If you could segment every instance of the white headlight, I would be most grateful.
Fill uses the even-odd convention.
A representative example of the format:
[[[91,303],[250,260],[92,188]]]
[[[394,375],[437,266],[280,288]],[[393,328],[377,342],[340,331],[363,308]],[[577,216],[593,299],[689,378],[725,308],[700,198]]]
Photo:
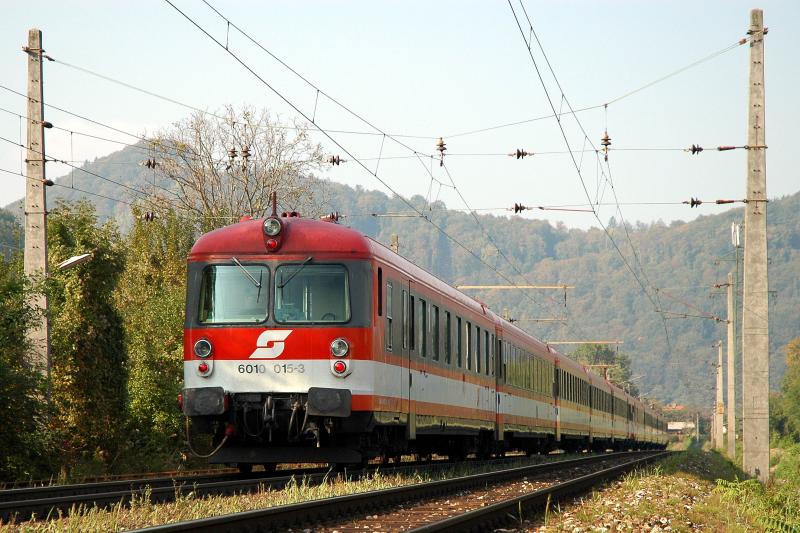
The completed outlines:
[[[267,218],[264,222],[264,233],[269,236],[273,237],[279,234],[282,228],[281,222],[275,218]]]
[[[213,349],[211,344],[209,340],[203,339],[199,339],[194,345],[194,352],[198,357],[202,358],[206,358],[210,356]]]
[[[336,357],[343,357],[347,355],[349,351],[349,344],[344,338],[338,338],[331,342],[331,353]]]

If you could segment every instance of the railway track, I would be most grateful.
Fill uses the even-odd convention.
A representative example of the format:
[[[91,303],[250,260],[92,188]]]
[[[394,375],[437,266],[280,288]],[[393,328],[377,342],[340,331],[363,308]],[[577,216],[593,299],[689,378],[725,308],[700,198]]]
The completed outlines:
[[[176,477],[184,477],[209,475],[235,474],[239,471],[234,468],[206,468],[202,469],[178,470],[130,474],[116,474],[85,476],[79,479],[75,479],[71,484],[78,485],[110,482],[119,481],[140,481],[144,479],[172,479]],[[0,494],[8,490],[35,488],[39,488],[62,485],[68,485],[65,483],[55,483],[52,478],[35,480],[6,482],[0,484]]]
[[[34,519],[45,519],[59,513],[68,514],[73,507],[107,507],[120,503],[129,503],[133,498],[146,496],[152,502],[161,503],[173,501],[178,494],[191,491],[198,497],[213,495],[230,495],[251,492],[264,488],[276,490],[284,487],[293,479],[303,478],[308,484],[321,483],[332,473],[328,467],[279,471],[279,475],[256,472],[247,475],[225,472],[220,474],[119,480],[100,482],[0,490],[0,520],[7,523],[13,519],[18,522]],[[455,463],[446,460],[436,461],[417,461],[379,467],[380,471],[386,473],[400,473],[422,467],[427,470],[436,469],[441,470],[453,467]],[[520,456],[479,462],[488,465],[498,465],[520,460]],[[375,466],[366,469],[350,471],[347,475],[357,478],[375,471]]]
[[[185,531],[284,531],[291,528],[310,529],[316,531],[376,531],[411,530],[420,531],[471,530],[480,531],[491,525],[507,523],[518,515],[544,503],[549,498],[563,498],[672,453],[648,451],[603,454],[577,459],[549,462],[436,481],[264,509],[152,527],[141,530],[150,533],[161,533]],[[445,505],[455,498],[462,502],[481,502],[476,505]],[[522,484],[518,494],[511,496],[514,491],[502,487]],[[493,501],[492,496],[501,494],[501,501]],[[550,477],[541,483],[540,476]]]
[[[0,490],[0,518],[7,523],[13,516],[18,522],[28,520],[34,515],[38,518],[44,518],[53,513],[60,511],[67,514],[72,506],[85,505],[90,507],[96,505],[101,507],[129,501],[134,497],[148,493],[153,501],[161,502],[172,501],[180,489],[199,490],[206,494],[228,494],[245,491],[261,484],[278,487],[293,477],[323,474],[328,472],[327,468],[283,470],[280,476],[258,472],[246,475],[230,472],[211,474],[117,480],[109,481]]]

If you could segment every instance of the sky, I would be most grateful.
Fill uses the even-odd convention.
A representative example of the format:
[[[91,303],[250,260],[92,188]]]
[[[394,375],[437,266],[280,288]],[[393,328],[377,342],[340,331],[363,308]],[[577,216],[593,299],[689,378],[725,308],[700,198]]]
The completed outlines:
[[[758,6],[740,1],[668,2],[511,1],[499,1],[385,2],[209,1],[221,13],[320,89],[365,119],[360,120],[304,82],[242,36],[201,1],[172,0],[174,4],[224,44],[298,109],[294,109],[164,1],[31,1],[4,6],[0,26],[0,85],[24,93],[26,85],[26,56],[21,50],[31,26],[42,29],[45,52],[59,61],[44,64],[45,102],[128,132],[148,135],[185,117],[189,110],[82,73],[62,63],[76,65],[212,112],[227,104],[262,106],[287,123],[312,114],[320,129],[367,132],[372,134],[330,133],[339,146],[319,131],[312,134],[327,153],[350,161],[324,170],[322,177],[338,182],[390,192],[382,182],[406,197],[416,194],[443,201],[451,208],[482,209],[511,207],[516,202],[531,206],[556,206],[614,202],[615,193],[626,221],[686,220],[718,212],[731,206],[637,205],[632,204],[744,198],[746,151],[706,151],[694,156],[677,148],[746,145],[749,45],[740,46],[615,102],[617,98],[730,46],[746,35],[751,7],[763,7],[766,27],[766,118],[768,195],[772,198],[797,192],[800,180],[793,162],[795,126],[800,120],[796,87],[800,85],[796,55],[800,47],[800,2],[763,0]],[[119,150],[121,145],[86,137],[86,133],[132,143],[134,139],[47,107],[44,119],[73,132],[46,130],[47,153],[58,159],[84,161]],[[534,210],[524,215],[584,228],[598,224],[591,212]],[[0,172],[0,206],[24,195],[24,178]],[[0,136],[15,142],[26,142],[20,118],[0,110]],[[0,168],[19,172],[24,156],[15,145],[0,140]],[[521,6],[526,10],[546,57],[533,40],[532,55],[543,79],[541,83],[513,14],[520,18],[526,40],[531,34]],[[562,112],[561,127],[554,117],[464,136],[460,133],[552,114],[551,105]],[[25,99],[0,88],[0,108],[25,115]],[[612,141],[608,164],[593,153],[606,129]],[[444,168],[430,158],[440,135],[447,145]],[[596,206],[601,222],[620,216],[615,204]],[[65,165],[48,164],[49,178],[67,173]],[[535,154],[520,160],[503,155],[520,148]],[[571,114],[569,108],[601,107]],[[346,153],[362,160],[369,173]]]

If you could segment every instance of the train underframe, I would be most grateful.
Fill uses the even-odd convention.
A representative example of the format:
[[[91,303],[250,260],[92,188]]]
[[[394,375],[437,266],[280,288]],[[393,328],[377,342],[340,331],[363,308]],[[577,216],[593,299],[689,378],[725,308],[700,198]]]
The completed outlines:
[[[191,416],[191,440],[203,434],[211,437],[211,446],[220,448],[209,457],[209,462],[237,466],[241,472],[250,472],[254,465],[261,465],[269,472],[279,463],[325,463],[339,465],[366,465],[369,460],[378,459],[383,463],[399,462],[404,455],[414,455],[422,461],[435,456],[446,456],[454,460],[462,460],[471,455],[480,458],[503,455],[507,452],[522,452],[528,455],[549,453],[558,450],[570,452],[663,448],[660,444],[633,441],[629,439],[591,439],[587,436],[563,434],[558,442],[553,432],[535,432],[505,431],[501,440],[495,439],[495,431],[463,424],[424,424],[417,427],[414,438],[410,438],[407,413],[349,411],[350,397],[342,398],[332,393],[333,389],[313,389],[306,393],[285,394],[243,393],[226,395],[225,410],[221,414]]]

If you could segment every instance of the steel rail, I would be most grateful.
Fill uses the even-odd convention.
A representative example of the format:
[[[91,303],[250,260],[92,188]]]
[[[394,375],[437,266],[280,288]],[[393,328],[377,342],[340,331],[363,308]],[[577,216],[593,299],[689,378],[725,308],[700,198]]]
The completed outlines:
[[[190,520],[145,528],[137,531],[152,533],[161,533],[185,531],[240,531],[257,532],[284,531],[290,528],[316,524],[333,519],[376,510],[412,500],[421,500],[535,474],[547,473],[565,468],[630,456],[653,455],[653,451],[636,451],[593,455],[583,458],[549,462],[430,482],[414,484],[382,490],[363,492],[350,495],[315,500],[299,503],[202,519]]]
[[[100,507],[129,502],[134,498],[149,495],[152,500],[158,502],[174,501],[176,494],[193,491],[206,495],[217,494],[230,494],[255,490],[260,486],[279,488],[285,486],[292,478],[321,479],[330,472],[330,468],[280,470],[279,474],[258,472],[250,474],[223,473],[211,475],[147,478],[61,485],[0,490],[0,520],[7,522],[14,518],[17,522],[30,519],[35,515],[36,519],[44,519],[59,511],[68,515],[73,506],[96,506]]]
[[[177,470],[120,474],[94,475],[81,476],[70,483],[57,483],[53,478],[32,480],[17,480],[0,483],[0,495],[6,491],[18,489],[40,488],[54,486],[59,486],[113,482],[120,481],[127,481],[131,482],[149,479],[172,479],[176,477],[207,476],[237,473],[237,469],[228,467],[222,468],[209,467],[201,469]]]
[[[134,478],[126,480],[116,480],[93,482],[26,487],[0,490],[0,503],[49,498],[61,496],[72,496],[92,494],[122,490],[133,490],[147,486],[160,486],[198,482],[220,481],[226,479],[233,479],[237,475],[233,473],[228,472],[217,474],[190,475],[172,477]]]

